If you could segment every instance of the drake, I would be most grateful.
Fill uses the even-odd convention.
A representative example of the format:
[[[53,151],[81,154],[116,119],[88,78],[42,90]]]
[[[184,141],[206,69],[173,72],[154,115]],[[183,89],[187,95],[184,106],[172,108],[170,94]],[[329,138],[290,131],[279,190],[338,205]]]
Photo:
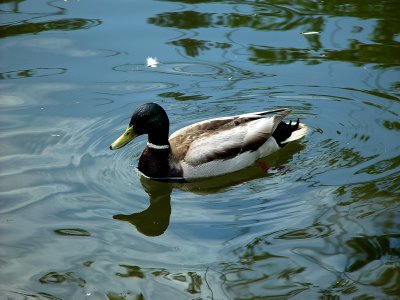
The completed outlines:
[[[307,133],[307,126],[299,122],[288,124],[282,121],[292,110],[285,108],[281,108],[273,110],[249,113],[235,116],[223,117],[201,121],[180,129],[169,136],[169,119],[164,109],[156,103],[145,103],[135,110],[128,126],[124,133],[110,145],[110,149],[114,150],[123,147],[139,135],[148,134],[148,140],[147,145],[140,157],[138,165],[138,169],[144,176],[154,180],[171,181],[183,181],[211,177],[231,173],[250,166],[259,159],[272,153],[283,147],[289,142],[302,138]]]

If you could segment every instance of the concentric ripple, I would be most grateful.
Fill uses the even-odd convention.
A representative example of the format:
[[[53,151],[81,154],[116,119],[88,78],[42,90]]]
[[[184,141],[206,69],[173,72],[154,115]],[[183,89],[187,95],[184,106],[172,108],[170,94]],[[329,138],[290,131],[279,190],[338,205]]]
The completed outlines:
[[[142,92],[146,92],[166,89],[171,88],[177,85],[172,83],[166,82],[132,82],[126,81],[128,82],[118,82],[114,83],[110,82],[98,83],[98,93],[113,95],[122,95],[135,93]]]
[[[42,77],[58,75],[65,73],[68,70],[65,68],[36,68],[34,69],[28,69],[11,71],[0,73],[0,79],[18,79],[23,78],[38,77]]]
[[[126,64],[114,67],[114,71],[127,72],[143,71],[145,70],[153,72],[169,74],[173,75],[192,76],[211,78],[225,78],[230,80],[245,79],[250,79],[262,77],[275,76],[272,75],[257,73],[241,69],[228,64],[221,64],[221,65],[206,63],[166,63],[162,62],[155,68],[147,68],[143,65],[133,64]]]
[[[120,133],[115,133],[115,137],[110,134],[105,139],[102,132],[112,132],[109,121],[98,119],[57,120],[57,127],[51,128],[42,128],[33,125],[23,131],[16,129],[0,137],[1,142],[9,145],[11,140],[18,141],[13,143],[13,147],[3,148],[2,163],[2,169],[0,173],[2,196],[8,200],[2,202],[1,209],[2,213],[20,209],[31,204],[46,200],[49,196],[56,197],[68,191],[87,196],[93,194],[113,197],[117,194],[132,193],[129,184],[126,189],[120,187],[116,188],[120,182],[129,182],[129,178],[135,177],[134,168],[129,165],[129,155],[123,151],[115,152],[110,160],[109,143]],[[24,152],[29,145],[30,154]],[[31,193],[25,194],[29,187]],[[51,118],[46,121],[52,123]],[[49,172],[51,166],[51,177]],[[42,117],[42,121],[46,118]]]

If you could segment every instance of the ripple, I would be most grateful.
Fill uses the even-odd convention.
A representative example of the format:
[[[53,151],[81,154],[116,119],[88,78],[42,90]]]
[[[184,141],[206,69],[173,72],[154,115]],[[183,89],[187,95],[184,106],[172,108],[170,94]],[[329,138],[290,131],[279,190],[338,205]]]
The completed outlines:
[[[220,64],[202,63],[161,63],[155,68],[147,68],[143,65],[133,64],[126,64],[117,66],[112,69],[123,72],[142,71],[146,70],[148,71],[168,74],[175,75],[192,76],[212,78],[225,78],[229,80],[250,79],[273,76],[271,75],[244,70],[240,68],[227,64]]]
[[[0,106],[2,110],[13,110],[17,108],[21,108],[34,105],[38,105],[42,108],[47,105],[55,105],[58,98],[54,97],[54,93],[69,91],[79,89],[78,85],[56,82],[47,82],[31,84],[27,84],[19,82],[13,82],[9,82],[0,85],[1,92],[0,97]],[[4,117],[11,117],[9,114]],[[11,116],[15,119],[15,115]]]
[[[290,90],[294,87],[288,86],[265,91],[273,101],[279,102],[279,105],[293,107],[294,112],[298,112],[303,117],[310,128],[309,138],[306,142],[308,146],[302,156],[298,159],[297,164],[308,170],[300,179],[321,186],[347,185],[353,183],[366,182],[375,180],[377,176],[389,176],[395,172],[394,167],[398,162],[394,158],[399,149],[398,144],[394,143],[396,131],[386,124],[397,123],[398,116],[396,104],[389,99],[381,97],[373,92],[353,89],[317,86],[313,87],[302,87],[296,86],[297,93],[293,96]]]
[[[307,23],[307,19],[296,11],[284,6],[263,4],[263,5],[253,7],[238,5],[235,7],[238,12],[220,13],[214,13],[200,12],[189,10],[184,11],[168,12],[158,14],[148,19],[148,23],[163,27],[170,27],[182,30],[187,29],[224,27],[231,28],[246,27],[258,30],[286,30],[297,26],[301,23]]]
[[[97,93],[103,94],[114,95],[123,95],[140,92],[146,92],[150,91],[161,90],[178,86],[172,83],[164,82],[122,82],[124,83],[119,82],[115,83],[111,82],[105,82],[103,83],[99,83]]]
[[[65,9],[55,5],[55,1],[45,2],[47,1],[39,2],[35,3],[34,7],[25,6],[17,5],[19,6],[9,5],[4,5],[8,2],[1,2],[2,19],[0,21],[3,24],[8,25],[11,23],[18,23],[16,22],[26,23],[33,19],[37,19],[41,17],[58,16],[64,14]],[[9,17],[12,16],[12,18]]]
[[[91,234],[87,231],[83,229],[77,228],[65,228],[63,229],[58,229],[54,230],[55,233],[59,235],[66,236],[91,236]]]
[[[112,68],[114,71],[125,72],[140,71],[144,71],[145,69],[145,68],[144,64],[125,64],[121,65],[118,65]]]
[[[226,69],[226,72],[224,69],[217,66],[198,63],[176,63],[172,64],[165,65],[165,68],[161,69],[160,72],[165,72],[170,74],[174,74],[194,76],[213,76],[211,75],[217,76],[225,73],[231,69]]]
[[[66,282],[71,282],[76,284],[80,286],[80,287],[84,287],[86,283],[86,282],[83,278],[79,277],[72,272],[68,272],[64,274],[63,274],[56,272],[49,272],[38,279],[38,281],[42,284],[60,284]]]
[[[313,225],[303,229],[287,230],[286,230],[282,233],[281,231],[276,237],[275,235],[275,239],[291,240],[315,238],[326,237],[333,233],[332,227],[328,225],[318,224],[313,224]]]
[[[85,192],[89,195],[96,194],[106,197],[106,195],[124,197],[128,194],[132,195],[131,184],[126,185],[120,184],[129,181],[135,175],[134,168],[129,165],[129,152],[121,151],[115,152],[110,160],[112,154],[108,147],[114,138],[111,128],[112,120],[100,118],[78,119],[47,118],[42,115],[41,122],[48,124],[58,124],[53,128],[47,128],[32,124],[28,128],[11,130],[0,137],[1,143],[7,146],[3,148],[1,163],[2,167],[0,174],[3,201],[1,207],[1,212],[9,212],[21,209],[30,205],[50,198],[54,198],[65,193],[76,191],[82,192],[83,185],[90,188]],[[110,132],[110,134],[104,135],[104,132]],[[129,151],[132,147],[125,149]]]
[[[260,73],[253,72],[239,68],[233,66],[228,64],[214,65],[216,64],[194,63],[176,63],[174,64],[169,64],[165,65],[165,69],[160,68],[159,72],[163,72],[171,74],[206,77],[221,78],[226,78],[230,80],[246,79],[262,77],[268,75]]]
[[[35,68],[33,69],[28,69],[12,71],[0,73],[0,79],[18,79],[23,78],[38,77],[42,77],[58,75],[63,74],[67,72],[67,68]]]
[[[25,22],[6,26],[2,26],[0,37],[13,36],[23,34],[34,34],[46,31],[60,30],[63,31],[75,30],[88,29],[99,25],[103,22],[99,19],[94,19],[72,18],[67,18],[65,19],[40,22],[31,23],[33,22]]]

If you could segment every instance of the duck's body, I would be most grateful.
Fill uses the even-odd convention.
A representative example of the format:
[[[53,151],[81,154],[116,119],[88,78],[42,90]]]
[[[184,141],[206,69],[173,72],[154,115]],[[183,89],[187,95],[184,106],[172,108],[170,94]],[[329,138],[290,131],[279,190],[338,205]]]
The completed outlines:
[[[183,128],[175,132],[168,138],[169,122],[166,112],[157,104],[153,103],[147,103],[138,108],[133,115],[130,123],[124,134],[111,145],[109,149],[117,149],[125,145],[139,134],[148,134],[148,143],[139,160],[138,169],[147,177],[158,180],[190,180],[216,176],[234,172],[252,165],[255,161],[280,149],[288,142],[299,139],[305,135],[307,130],[307,126],[298,122],[294,125],[283,123],[283,118],[289,114],[290,110],[285,108],[268,111],[257,112],[234,116],[211,119],[196,123]]]

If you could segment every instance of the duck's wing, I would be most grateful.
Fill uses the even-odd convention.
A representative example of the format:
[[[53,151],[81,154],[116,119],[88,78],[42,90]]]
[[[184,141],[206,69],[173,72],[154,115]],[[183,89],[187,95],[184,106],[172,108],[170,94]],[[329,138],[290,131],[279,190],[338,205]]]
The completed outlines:
[[[270,137],[282,119],[290,113],[289,109],[283,108],[274,110],[257,112],[235,116],[212,119],[196,123],[181,129],[171,135],[169,141],[176,159],[193,165],[197,165],[214,160],[228,159],[247,151],[255,151]]]

